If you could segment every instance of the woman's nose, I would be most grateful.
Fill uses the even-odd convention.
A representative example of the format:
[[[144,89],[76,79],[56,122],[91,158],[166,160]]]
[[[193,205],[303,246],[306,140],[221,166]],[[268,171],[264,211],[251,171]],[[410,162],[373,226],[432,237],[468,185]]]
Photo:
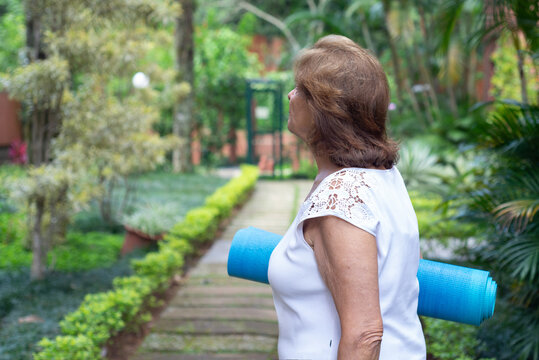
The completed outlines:
[[[288,94],[288,98],[290,101],[291,96],[293,95],[296,90],[296,88],[292,89]]]

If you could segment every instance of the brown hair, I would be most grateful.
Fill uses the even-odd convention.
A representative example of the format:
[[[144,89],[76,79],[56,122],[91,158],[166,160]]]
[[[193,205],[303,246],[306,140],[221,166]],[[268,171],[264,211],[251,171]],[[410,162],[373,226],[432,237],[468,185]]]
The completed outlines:
[[[389,88],[386,76],[377,58],[344,36],[330,35],[318,40],[313,47],[300,54],[295,63],[295,76],[296,88],[305,95],[308,106],[313,114],[315,126],[307,140],[310,147],[317,153],[326,153],[334,164],[345,167],[383,167],[389,170],[396,162],[398,155],[398,145],[386,136],[386,122],[389,99]]]

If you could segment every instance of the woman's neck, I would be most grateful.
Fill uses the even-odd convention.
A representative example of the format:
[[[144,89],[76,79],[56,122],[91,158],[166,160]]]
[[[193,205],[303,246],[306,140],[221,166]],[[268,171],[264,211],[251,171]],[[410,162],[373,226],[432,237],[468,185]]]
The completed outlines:
[[[315,179],[315,182],[319,182],[330,174],[339,170],[342,169],[342,166],[339,166],[333,163],[329,158],[329,157],[321,155],[314,155],[318,170],[318,173]]]

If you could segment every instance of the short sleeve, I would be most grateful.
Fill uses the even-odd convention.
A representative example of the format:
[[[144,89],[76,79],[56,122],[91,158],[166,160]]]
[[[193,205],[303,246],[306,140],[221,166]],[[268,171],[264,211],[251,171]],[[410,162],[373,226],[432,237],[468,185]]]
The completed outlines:
[[[375,205],[371,189],[375,185],[373,179],[369,178],[366,172],[344,169],[330,175],[330,178],[324,180],[307,200],[304,205],[304,209],[299,219],[299,223],[311,218],[326,216],[336,216],[350,223],[355,226],[364,230],[376,237],[376,230],[379,222],[376,216]]]

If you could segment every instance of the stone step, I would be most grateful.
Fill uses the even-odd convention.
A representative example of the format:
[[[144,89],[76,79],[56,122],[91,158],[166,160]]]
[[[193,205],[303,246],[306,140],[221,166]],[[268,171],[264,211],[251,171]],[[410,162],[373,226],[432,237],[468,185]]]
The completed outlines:
[[[152,331],[159,333],[173,333],[187,335],[209,335],[244,334],[272,336],[276,337],[278,333],[278,329],[277,324],[270,322],[263,321],[219,320],[188,320],[180,322],[170,319],[161,319],[152,326]]]
[[[189,277],[186,282],[186,286],[197,285],[210,286],[223,286],[227,285],[234,286],[244,286],[266,288],[270,285],[261,283],[238,278],[233,277],[223,274],[209,274],[206,276],[197,276]]]
[[[175,319],[180,321],[187,320],[254,320],[276,322],[276,314],[273,309],[253,308],[241,308],[221,307],[209,308],[187,307],[181,307],[169,306],[162,314],[162,318],[171,319]]]
[[[153,353],[139,354],[129,359],[134,360],[272,360],[277,359],[277,355],[272,355],[260,353],[239,353],[203,354],[191,354],[169,353],[159,353],[151,352]]]
[[[177,296],[171,301],[170,306],[179,307],[240,307],[244,308],[248,307],[253,308],[263,308],[274,309],[274,305],[273,298],[269,297],[252,296],[240,297],[235,296],[233,297],[209,297]]]
[[[217,286],[194,285],[182,288],[178,291],[177,296],[235,296],[239,297],[244,296],[262,296],[271,297],[272,295],[271,287],[267,286],[266,287],[256,286]]]
[[[266,352],[271,352],[275,349],[276,340],[275,336],[250,335],[201,335],[197,336],[162,333],[151,333],[145,339],[139,350],[139,354],[158,352],[169,352],[197,354],[203,353],[232,352],[240,353],[243,352],[257,352],[261,353]]]

